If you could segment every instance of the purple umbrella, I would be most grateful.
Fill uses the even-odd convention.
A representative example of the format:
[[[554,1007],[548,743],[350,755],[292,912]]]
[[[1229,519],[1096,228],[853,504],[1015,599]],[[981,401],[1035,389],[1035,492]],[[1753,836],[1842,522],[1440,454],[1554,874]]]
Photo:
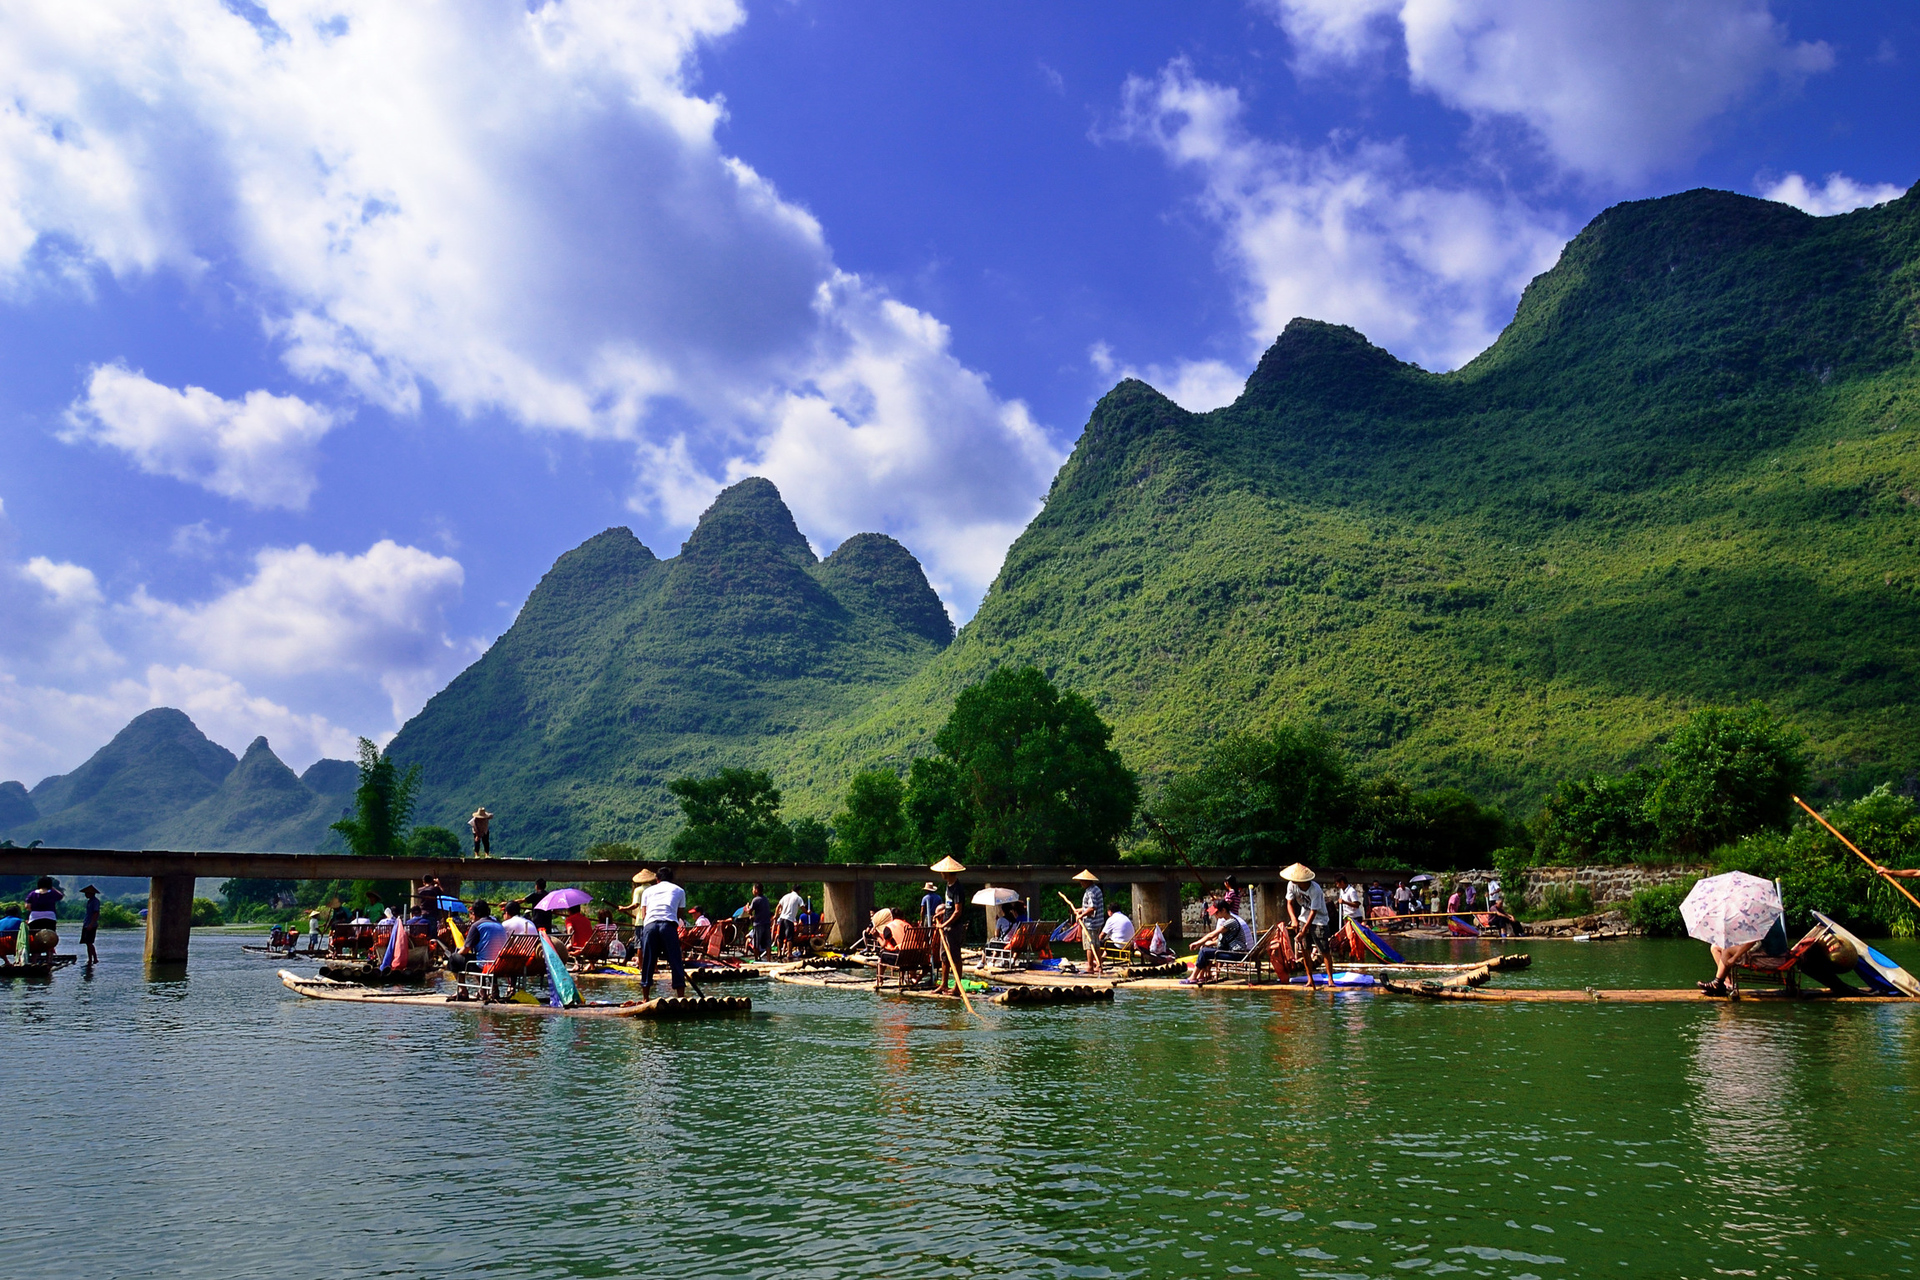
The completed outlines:
[[[576,888],[565,888],[549,892],[535,905],[536,909],[549,911],[562,910],[589,903],[592,897],[587,891]]]

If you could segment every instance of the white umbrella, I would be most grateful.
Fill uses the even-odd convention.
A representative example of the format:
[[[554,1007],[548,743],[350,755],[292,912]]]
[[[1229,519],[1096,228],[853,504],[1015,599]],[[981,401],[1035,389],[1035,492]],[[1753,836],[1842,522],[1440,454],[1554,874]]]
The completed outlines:
[[[1022,895],[1011,889],[990,886],[979,891],[970,899],[974,905],[1004,905],[1020,901]]]
[[[1763,939],[1784,912],[1777,886],[1771,881],[1737,871],[1700,879],[1682,902],[1680,910],[1691,937],[1721,948]]]

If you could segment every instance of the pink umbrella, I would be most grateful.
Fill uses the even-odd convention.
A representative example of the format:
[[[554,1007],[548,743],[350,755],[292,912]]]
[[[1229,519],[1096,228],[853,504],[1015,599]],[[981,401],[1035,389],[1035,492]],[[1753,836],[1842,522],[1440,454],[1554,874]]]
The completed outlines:
[[[1777,886],[1771,881],[1737,871],[1700,879],[1679,907],[1690,936],[1715,946],[1728,947],[1763,939],[1784,912]]]
[[[564,910],[575,906],[584,905],[591,901],[591,894],[579,888],[565,888],[549,892],[535,905],[536,909],[549,911]]]

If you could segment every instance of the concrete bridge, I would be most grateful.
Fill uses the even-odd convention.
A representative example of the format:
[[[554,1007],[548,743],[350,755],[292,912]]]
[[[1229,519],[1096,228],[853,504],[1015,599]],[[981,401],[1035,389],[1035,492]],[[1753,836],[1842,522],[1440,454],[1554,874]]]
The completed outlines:
[[[185,966],[195,878],[320,880],[359,879],[423,881],[430,876],[467,885],[546,880],[555,884],[629,881],[640,867],[662,862],[557,859],[365,857],[346,855],[42,848],[0,848],[0,874],[147,877],[151,880],[144,956],[151,965]],[[675,863],[675,878],[680,884],[772,882],[822,885],[821,916],[835,925],[829,940],[842,945],[858,937],[873,908],[875,884],[939,880],[924,866],[911,864]],[[1092,865],[1116,906],[1120,884],[1130,887],[1130,915],[1137,921],[1168,924],[1171,941],[1180,933],[1180,886],[1204,875],[1213,885],[1230,870],[1251,892],[1255,926],[1263,929],[1284,914],[1279,868],[1192,868],[1132,864]],[[1024,897],[1040,897],[1043,886],[1066,884],[1079,865],[1025,865],[974,866],[958,878],[970,890],[990,884],[1015,889]],[[1397,881],[1410,872],[1319,868],[1323,886],[1342,874],[1355,883]]]

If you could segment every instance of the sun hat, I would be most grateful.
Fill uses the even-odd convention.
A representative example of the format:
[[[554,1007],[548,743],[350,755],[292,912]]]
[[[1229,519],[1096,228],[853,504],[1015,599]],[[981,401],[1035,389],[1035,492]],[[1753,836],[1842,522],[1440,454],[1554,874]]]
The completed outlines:
[[[1315,873],[1303,864],[1297,862],[1280,871],[1281,876],[1286,880],[1297,883],[1303,883],[1315,879]]]
[[[881,927],[890,922],[895,918],[891,909],[882,907],[874,912],[870,922],[873,927]]]
[[[1089,869],[1084,869],[1071,878],[1075,881],[1098,883],[1100,878]]]
[[[938,863],[931,865],[930,870],[942,873],[956,873],[965,871],[966,867],[952,857],[947,855]]]
[[[939,892],[940,888],[937,883],[929,881],[923,883],[923,892]]]

